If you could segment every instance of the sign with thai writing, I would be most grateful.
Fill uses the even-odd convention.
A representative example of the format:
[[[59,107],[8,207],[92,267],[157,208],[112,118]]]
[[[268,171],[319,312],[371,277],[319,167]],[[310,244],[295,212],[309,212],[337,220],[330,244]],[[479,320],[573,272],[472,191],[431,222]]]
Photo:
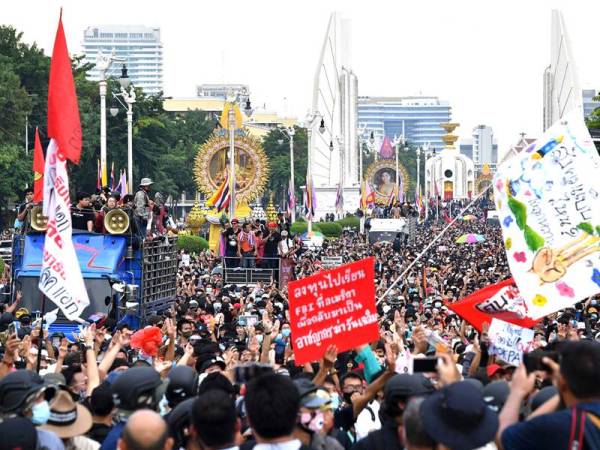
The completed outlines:
[[[583,120],[581,111],[573,111],[549,128],[539,140],[499,167],[494,179],[494,196],[502,228],[505,247],[512,275],[526,304],[530,317],[537,319],[569,306],[600,291],[600,158]]]
[[[326,269],[328,269],[340,266],[343,262],[343,257],[341,256],[323,256],[321,259],[322,267]]]
[[[367,258],[362,260],[330,270],[318,272],[317,274],[289,283],[288,290],[290,305],[290,323],[292,330],[292,342],[297,365],[321,359],[328,345],[336,345],[341,352],[378,339],[378,319],[375,302],[374,267],[374,258]]]
[[[74,320],[80,317],[83,311],[89,304],[89,300],[82,276],[72,239],[72,226],[70,210],[69,183],[68,173],[66,167],[66,159],[59,151],[53,138],[48,146],[45,163],[43,211],[48,218],[48,224],[44,244],[43,262],[39,280],[39,288],[42,293],[59,307],[68,319]]]
[[[518,366],[522,362],[523,353],[533,350],[534,331],[530,329],[525,328],[493,318],[488,333],[491,344],[489,349],[489,353],[497,356],[501,360],[511,365]]]

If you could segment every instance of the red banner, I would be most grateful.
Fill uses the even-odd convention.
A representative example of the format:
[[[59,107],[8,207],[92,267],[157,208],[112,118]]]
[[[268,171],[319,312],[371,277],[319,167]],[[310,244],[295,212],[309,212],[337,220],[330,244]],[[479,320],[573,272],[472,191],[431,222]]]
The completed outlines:
[[[344,265],[331,270],[319,272],[312,276],[288,283],[288,290],[290,305],[290,317],[293,347],[297,365],[321,359],[328,345],[336,345],[341,352],[378,339],[378,319],[375,301],[374,268],[374,258],[367,258],[360,261]]]
[[[525,328],[532,328],[538,321],[529,318],[526,304],[519,292],[512,278],[486,287],[475,292],[469,296],[455,303],[447,303],[447,306],[462,318],[470,323],[481,333],[484,322],[490,323],[493,318],[499,319]]]

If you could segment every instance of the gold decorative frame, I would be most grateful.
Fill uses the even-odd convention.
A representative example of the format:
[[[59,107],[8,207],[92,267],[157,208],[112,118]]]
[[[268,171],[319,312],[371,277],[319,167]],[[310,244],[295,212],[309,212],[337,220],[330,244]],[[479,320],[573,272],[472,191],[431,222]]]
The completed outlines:
[[[374,176],[382,169],[388,169],[395,172],[396,170],[395,160],[389,159],[381,159],[376,161],[369,166],[365,174],[366,179],[375,194],[375,201],[379,204],[387,204],[389,199],[388,196],[383,195],[377,191],[373,181]],[[408,190],[410,180],[408,173],[405,167],[400,162],[398,166],[400,174],[401,185],[405,194]]]
[[[235,143],[236,156],[241,150],[250,157],[255,170],[251,173],[251,179],[244,188],[236,190],[236,200],[239,202],[248,202],[253,200],[262,194],[265,188],[269,174],[269,165],[263,148],[261,143],[258,139],[236,130]],[[200,191],[210,197],[219,187],[217,180],[213,179],[210,170],[210,162],[215,155],[223,149],[228,156],[229,148],[229,139],[228,134],[220,134],[216,132],[203,144],[199,146],[198,153],[195,159],[194,172],[196,183]]]

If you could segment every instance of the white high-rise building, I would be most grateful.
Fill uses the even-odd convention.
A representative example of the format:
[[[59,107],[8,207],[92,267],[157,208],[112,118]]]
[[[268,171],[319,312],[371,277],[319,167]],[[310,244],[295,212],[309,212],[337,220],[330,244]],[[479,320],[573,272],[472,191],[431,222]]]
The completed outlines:
[[[163,48],[160,35],[160,28],[150,28],[145,26],[131,25],[107,25],[105,26],[90,26],[84,32],[84,39],[82,45],[85,56],[84,62],[95,64],[98,52],[101,51],[105,54],[110,54],[114,49],[115,57],[122,58],[127,66],[129,76],[134,86],[141,88],[146,93],[152,95],[157,94],[163,90]],[[121,75],[122,63],[113,63],[111,67],[107,72],[107,76],[117,77]],[[88,78],[92,80],[99,80],[99,71],[93,67],[88,73]]]

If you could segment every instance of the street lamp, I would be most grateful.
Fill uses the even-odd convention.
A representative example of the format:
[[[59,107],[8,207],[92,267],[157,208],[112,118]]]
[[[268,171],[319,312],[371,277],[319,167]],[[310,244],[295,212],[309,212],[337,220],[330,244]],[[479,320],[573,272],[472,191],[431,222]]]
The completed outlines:
[[[121,89],[119,94],[113,94],[117,100],[119,95],[125,102],[127,106],[123,105],[127,110],[128,149],[127,156],[127,189],[129,194],[133,194],[133,156],[132,133],[132,120],[133,114],[132,109],[133,105],[136,101],[136,95],[135,90],[128,75],[126,65],[123,63],[121,77],[118,79]],[[110,112],[113,117],[118,113],[118,108],[110,108]]]
[[[323,118],[319,112],[314,110],[309,112],[306,118],[305,122],[307,126],[308,155],[307,168],[307,179],[312,183],[312,172],[311,168],[312,158],[311,154],[312,152],[312,131],[316,121],[320,118],[320,124],[318,130],[322,134],[326,131],[325,123]],[[308,221],[307,230],[309,234],[312,230],[312,214]],[[307,190],[310,186],[306,185]]]
[[[106,153],[107,149],[106,122],[106,104],[107,82],[106,73],[110,67],[113,61],[123,61],[123,59],[115,57],[115,52],[113,48],[113,52],[109,55],[103,54],[101,50],[98,53],[96,59],[96,67],[100,74],[99,88],[100,100],[100,110],[101,114],[100,127],[100,151],[101,173],[102,186],[107,186],[107,158]]]
[[[290,218],[292,223],[295,222],[295,198],[294,167],[294,148],[293,150],[294,142],[295,128],[292,126],[286,127],[282,126],[278,127],[279,131],[288,137],[289,141],[290,153],[290,177],[289,188],[291,192],[294,197],[293,208],[291,208],[291,216]],[[283,138],[278,140],[279,145],[283,145]]]

